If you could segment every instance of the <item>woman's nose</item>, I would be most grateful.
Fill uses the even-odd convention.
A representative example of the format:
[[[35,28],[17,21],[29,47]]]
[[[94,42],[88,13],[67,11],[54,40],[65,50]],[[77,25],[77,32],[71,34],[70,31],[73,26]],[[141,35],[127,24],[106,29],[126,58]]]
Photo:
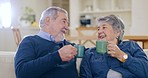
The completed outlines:
[[[98,33],[102,33],[104,31],[100,28],[98,31]]]

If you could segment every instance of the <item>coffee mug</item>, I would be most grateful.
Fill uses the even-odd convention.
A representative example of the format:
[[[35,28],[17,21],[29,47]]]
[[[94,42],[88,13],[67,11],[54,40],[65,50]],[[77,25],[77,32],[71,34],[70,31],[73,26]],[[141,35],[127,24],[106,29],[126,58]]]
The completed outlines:
[[[80,44],[76,45],[73,47],[77,48],[77,52],[78,52],[76,55],[77,58],[82,58],[84,55],[84,46],[82,45],[78,45]]]
[[[96,49],[97,53],[102,54],[103,54],[107,52],[107,41],[103,40],[97,40],[96,43]]]

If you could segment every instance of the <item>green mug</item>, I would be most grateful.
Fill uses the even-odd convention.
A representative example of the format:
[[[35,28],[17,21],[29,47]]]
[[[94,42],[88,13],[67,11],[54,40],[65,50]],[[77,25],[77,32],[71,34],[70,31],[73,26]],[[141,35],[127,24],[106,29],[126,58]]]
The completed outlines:
[[[76,55],[77,58],[82,58],[84,55],[84,46],[78,44],[78,45],[73,46],[76,48],[77,48],[77,52],[78,52]]]
[[[101,54],[105,54],[107,51],[107,41],[101,40],[97,40],[96,43],[96,49],[97,53]]]

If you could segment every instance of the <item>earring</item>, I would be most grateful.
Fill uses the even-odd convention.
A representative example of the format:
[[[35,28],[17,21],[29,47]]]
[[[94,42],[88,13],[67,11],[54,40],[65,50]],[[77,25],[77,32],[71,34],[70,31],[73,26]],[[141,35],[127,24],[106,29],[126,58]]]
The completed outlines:
[[[118,37],[115,38],[118,39]]]

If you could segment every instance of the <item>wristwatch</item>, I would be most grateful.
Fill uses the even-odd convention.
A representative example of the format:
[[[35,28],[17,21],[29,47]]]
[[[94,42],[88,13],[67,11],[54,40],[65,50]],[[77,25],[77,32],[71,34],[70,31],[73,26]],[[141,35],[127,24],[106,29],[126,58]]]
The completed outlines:
[[[124,54],[122,57],[121,62],[125,62],[127,60],[128,56],[128,54]]]

